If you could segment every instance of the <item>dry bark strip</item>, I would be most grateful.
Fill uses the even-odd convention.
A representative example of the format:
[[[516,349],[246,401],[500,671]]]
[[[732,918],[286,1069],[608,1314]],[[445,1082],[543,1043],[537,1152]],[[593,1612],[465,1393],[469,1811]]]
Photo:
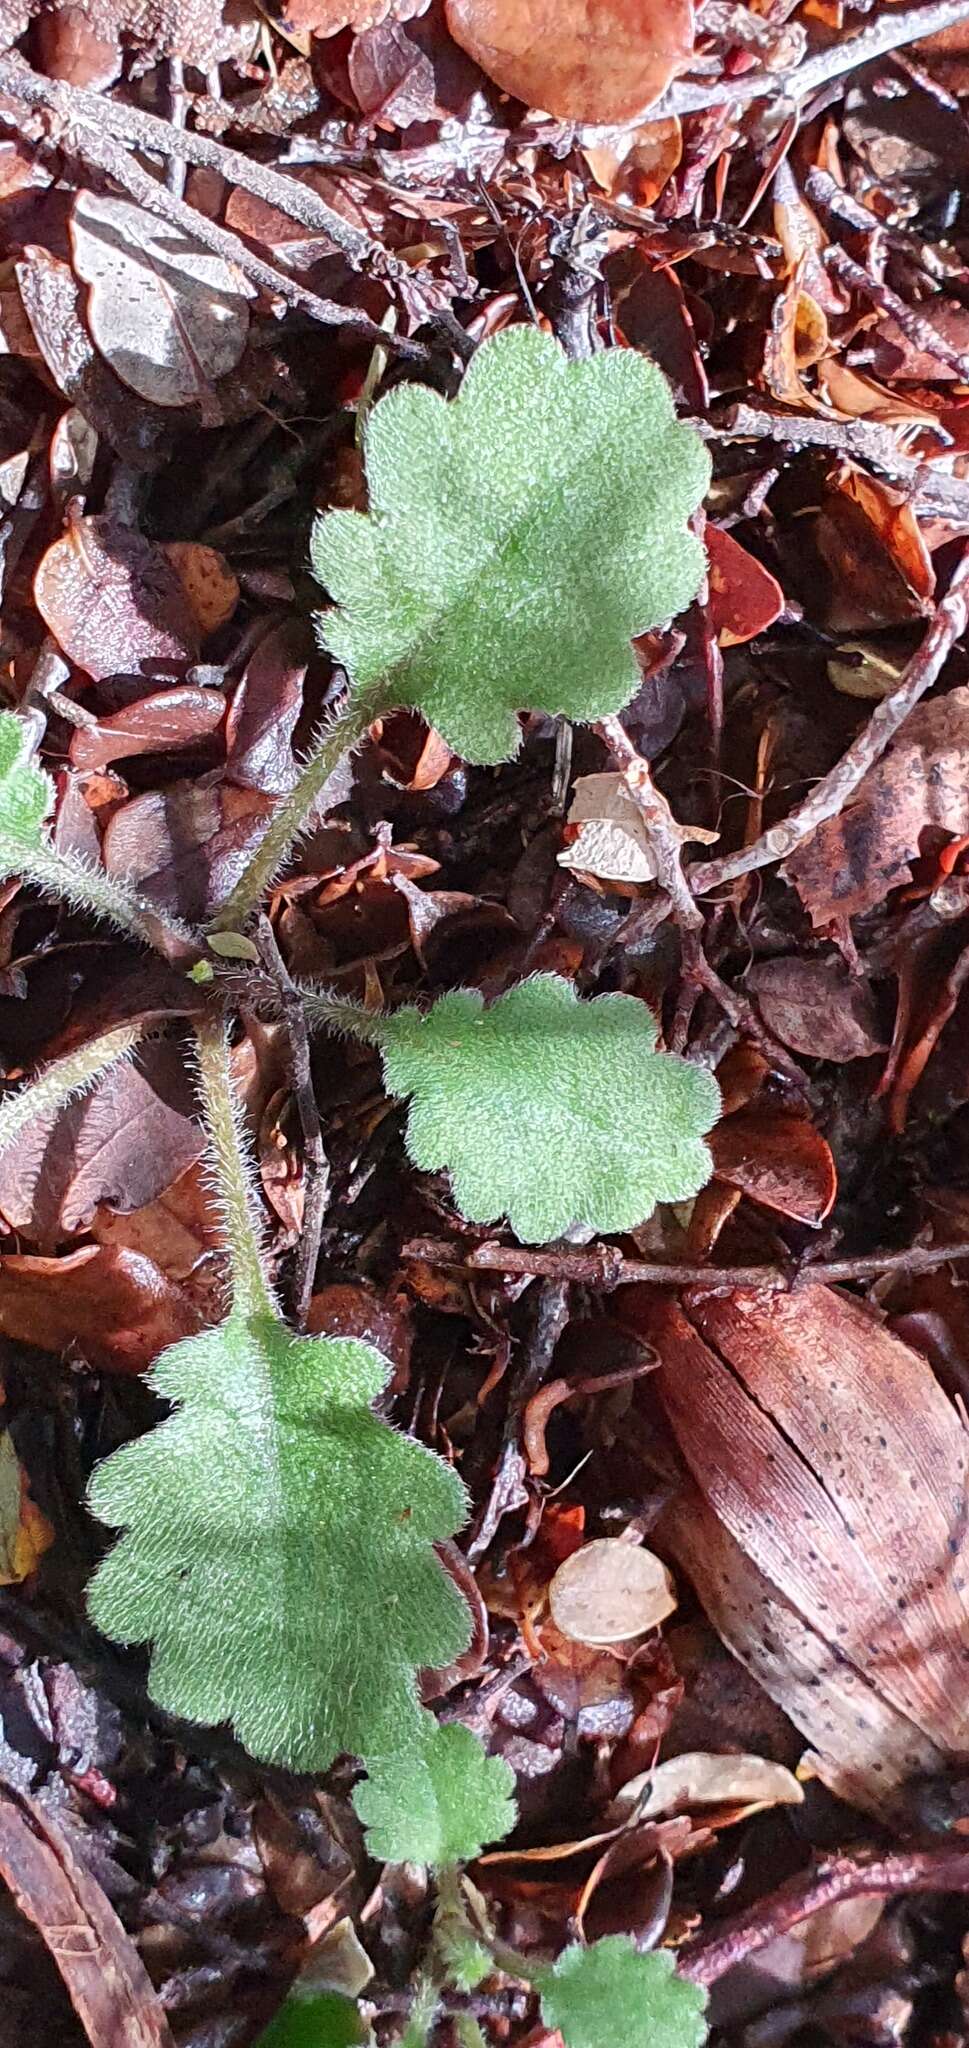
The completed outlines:
[[[174,2038],[156,1992],[137,1951],[99,1885],[82,1866],[49,1815],[34,1800],[6,1785],[0,1791],[0,1873],[21,1913],[37,1928],[61,1975],[78,2018],[94,2048],[175,2048]]]

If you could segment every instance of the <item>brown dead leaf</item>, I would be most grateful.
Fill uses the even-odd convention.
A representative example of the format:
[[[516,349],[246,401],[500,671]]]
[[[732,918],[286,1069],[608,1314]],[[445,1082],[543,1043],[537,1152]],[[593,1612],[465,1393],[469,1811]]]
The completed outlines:
[[[767,629],[780,615],[784,608],[784,594],[776,578],[728,533],[708,522],[705,534],[709,565],[707,612],[719,645],[725,647],[746,643]]]
[[[821,1775],[843,1796],[875,1811],[887,1811],[907,1775],[943,1769],[945,1757],[964,1752],[969,1732],[964,1669],[969,1632],[966,1432],[924,1358],[891,1335],[861,1303],[818,1285],[798,1296],[739,1293],[688,1297],[683,1306],[643,1290],[624,1294],[621,1311],[661,1354],[656,1386],[695,1487],[671,1509],[664,1532],[722,1636],[819,1751]]]
[[[840,1063],[867,1057],[885,1048],[871,984],[860,976],[852,975],[841,960],[803,958],[793,955],[759,962],[748,971],[746,982],[770,1031],[792,1049],[807,1056]]]
[[[651,107],[692,54],[694,31],[692,0],[447,0],[447,23],[453,37],[504,91],[561,119],[611,126],[630,120]]]
[[[311,33],[324,38],[334,36],[348,28],[358,33],[372,29],[389,20],[399,22],[408,20],[423,10],[427,0],[286,0],[285,16],[288,29],[297,36]]]
[[[34,595],[41,616],[67,657],[96,681],[117,673],[136,673],[150,664],[155,670],[192,659],[198,654],[198,630],[178,575],[161,550],[133,530],[105,517],[73,519],[63,537],[48,548],[35,572]]]
[[[957,836],[969,832],[969,687],[963,686],[915,708],[881,761],[868,773],[845,810],[819,827],[788,859],[782,872],[798,891],[816,926],[854,917],[884,901],[891,890],[911,879],[911,861],[916,857],[922,832],[931,824]]]
[[[82,316],[82,293],[71,267],[40,246],[28,246],[15,268],[21,299],[40,353],[58,390],[132,467],[143,472],[157,469],[165,457],[160,443],[165,426],[165,414],[141,400],[125,386],[91,344]]]
[[[831,578],[823,622],[833,631],[848,632],[898,624],[927,612],[936,587],[933,564],[910,502],[876,479],[853,470],[835,480],[825,494],[815,526],[815,543]]]
[[[0,1333],[44,1350],[85,1359],[106,1371],[143,1372],[166,1346],[198,1331],[202,1321],[184,1290],[166,1278],[150,1258],[129,1250],[91,1244],[61,1258],[10,1254],[0,1259]]]
[[[40,1558],[53,1543],[55,1531],[31,1497],[27,1475],[20,1463],[10,1431],[4,1429],[0,1434],[0,1586],[19,1583],[35,1570]]]
[[[214,633],[232,617],[239,600],[239,585],[224,556],[218,550],[194,541],[164,543],[162,551],[175,568],[202,638]]]
[[[249,289],[240,274],[201,244],[191,244],[183,230],[125,199],[81,190],[74,201],[70,224],[75,271],[90,288],[86,318],[92,340],[120,379],[141,397],[163,407],[211,404],[213,383],[237,367],[245,348],[249,326]]]
[[[144,1045],[136,1061],[119,1062],[84,1096],[56,1114],[37,1121],[0,1160],[0,1210],[8,1226],[45,1250],[85,1228],[101,1203],[125,1214],[154,1202],[204,1151],[204,1135],[193,1115],[193,1096],[182,1049],[172,1041],[155,1041]]]
[[[816,1227],[828,1215],[837,1194],[837,1174],[829,1146],[809,1120],[767,1108],[754,1108],[721,1120],[709,1137],[715,1177],[773,1211]]]
[[[64,1981],[77,2017],[93,2048],[174,2048],[174,2039],[160,2001],[137,1950],[98,1883],[78,1859],[51,1811],[8,1784],[0,1793],[0,1873],[20,1913],[37,1929]]]
[[[156,692],[142,698],[91,726],[78,727],[71,738],[70,763],[80,773],[98,772],[112,762],[146,754],[166,753],[186,748],[202,748],[220,726],[225,712],[224,700],[219,691],[186,684],[167,691]]]

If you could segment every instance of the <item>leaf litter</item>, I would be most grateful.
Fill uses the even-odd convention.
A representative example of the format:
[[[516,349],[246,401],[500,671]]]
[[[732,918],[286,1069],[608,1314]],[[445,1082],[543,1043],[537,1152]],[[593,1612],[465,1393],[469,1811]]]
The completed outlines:
[[[688,1988],[736,1971],[716,2017],[719,2039],[958,2039],[964,2029],[965,229],[957,202],[968,74],[960,0],[840,7],[290,6],[101,0],[16,6],[0,40],[0,546],[5,712],[17,711],[18,816],[3,810],[0,1049],[12,1130],[27,1079],[119,1032],[126,1052],[56,1103],[0,1159],[0,1860],[9,1890],[4,1979],[23,2037],[214,2046],[254,2040],[331,1942],[324,2039],[396,2038],[418,2026],[429,1864],[473,1858],[509,1825],[508,1787],[519,1811],[510,1846],[473,1863],[482,1921],[432,2027],[449,2040],[631,2040],[648,2013],[651,2043],[703,2029]],[[469,1623],[399,1662],[363,1557],[369,1681],[397,1721],[416,1716],[412,1800],[399,1756],[266,1775],[225,1729],[169,1720],[149,1705],[140,1654],[111,1652],[85,1618],[98,1534],[82,1503],[91,1466],[155,1458],[213,1397],[227,1293],[178,983],[233,1003],[273,1280],[330,1358],[394,1366],[377,1408],[469,1489],[472,1570],[445,1533],[434,1568]],[[369,656],[382,674],[390,599],[364,620],[376,581],[334,560],[339,532],[379,555],[383,589],[448,571],[447,603],[428,603],[398,661],[397,705],[324,783],[264,893],[276,954],[255,923],[208,950],[184,929],[218,916],[340,710],[347,677],[313,637],[315,515],[327,640],[357,686]],[[289,1521],[246,1537],[247,1587],[219,1596],[232,1627],[219,1700],[173,1693],[170,1705],[227,1716],[272,1636],[278,1555],[301,1562],[306,1603],[293,1698],[320,1630],[324,1558],[303,1556],[318,1485],[295,1441]],[[637,1059],[685,1055],[692,1087],[725,1111],[709,1138],[714,1176],[693,1202],[668,1180],[649,1188]],[[590,1047],[558,1095],[533,1031],[535,1071],[523,1101],[503,1036],[517,985],[640,1021],[610,1058]],[[640,544],[681,560],[681,589],[652,606],[630,562],[611,615],[581,640],[620,504],[640,505]],[[493,544],[524,436],[548,419],[521,615]],[[158,1557],[169,1631],[214,1475],[135,1502],[135,1543],[182,1522],[183,1544]],[[449,664],[447,606],[475,564],[496,700],[464,701]],[[700,427],[690,489],[649,514],[651,466],[683,429],[646,369],[655,361]],[[435,421],[463,478],[420,499],[416,440],[386,497],[391,420]],[[463,1077],[454,1002],[491,1021],[493,1160],[476,1192],[463,1152],[479,1157],[482,1051]],[[475,347],[507,332],[522,388],[463,455],[460,424],[495,359]],[[395,1039],[303,1032],[293,986],[398,1024]],[[196,1364],[160,1432],[147,1372],[172,1344]],[[247,1396],[280,1338],[237,1346],[228,1407],[243,1443]],[[128,980],[146,935],[176,978],[149,1011]],[[453,1136],[433,1128],[421,1034],[439,1040]],[[544,1088],[544,1197],[528,1181],[527,1110]],[[593,385],[615,379],[611,480],[594,432]],[[611,1566],[656,1559],[652,1606]],[[123,889],[128,923],[93,909],[103,876]],[[611,1189],[582,1226],[579,1178],[595,1171]],[[331,1742],[362,1743],[351,1684]],[[570,470],[566,519],[546,509],[557,461]]]

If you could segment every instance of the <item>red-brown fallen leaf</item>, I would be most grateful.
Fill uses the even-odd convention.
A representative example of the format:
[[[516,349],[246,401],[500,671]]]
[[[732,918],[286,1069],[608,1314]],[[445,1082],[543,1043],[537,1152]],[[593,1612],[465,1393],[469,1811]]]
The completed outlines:
[[[720,647],[742,644],[756,637],[778,618],[784,607],[784,594],[775,577],[725,531],[708,523],[705,538],[709,562],[709,593],[706,608]]]
[[[10,1254],[0,1259],[0,1333],[44,1350],[80,1357],[105,1370],[133,1373],[143,1372],[166,1346],[198,1331],[202,1322],[184,1290],[166,1278],[152,1260],[136,1252],[93,1244],[61,1258]]]
[[[925,613],[930,607],[936,581],[931,559],[910,502],[876,479],[852,470],[828,487],[815,527],[816,546],[830,574],[830,589],[822,617],[827,628],[840,632],[898,624]]]
[[[831,1210],[837,1191],[837,1174],[830,1149],[813,1124],[803,1118],[768,1109],[754,1108],[722,1120],[710,1137],[715,1176],[770,1209],[816,1227]]]
[[[348,27],[358,33],[374,28],[387,20],[406,21],[423,10],[427,0],[285,0],[283,11],[286,29],[295,34],[312,33],[323,38],[334,36]]]
[[[651,106],[692,54],[694,37],[693,0],[447,0],[447,23],[453,37],[504,91],[559,118],[593,124],[614,125],[631,120]]]
[[[186,684],[151,694],[98,721],[96,725],[77,728],[72,737],[70,753],[71,765],[80,772],[98,771],[118,759],[125,760],[143,754],[163,753],[202,744],[218,729],[225,712],[225,701],[218,690]]]
[[[81,290],[70,266],[39,246],[28,246],[15,268],[21,298],[39,349],[56,387],[131,466],[142,472],[157,469],[163,460],[164,414],[129,391],[93,347],[83,322]]]
[[[139,1954],[97,1881],[84,1867],[48,1809],[8,1784],[0,1793],[0,1875],[21,1914],[36,1927],[62,1977],[78,2019],[94,2048],[176,2048],[164,2011]]]
[[[38,1121],[0,1160],[0,1210],[8,1226],[45,1251],[86,1227],[101,1203],[124,1213],[154,1202],[204,1152],[204,1134],[192,1115],[193,1098],[182,1049],[170,1040],[145,1043],[136,1060],[114,1066],[93,1089],[61,1111]]]
[[[226,721],[226,771],[231,780],[245,787],[277,795],[291,788],[296,773],[291,741],[303,703],[303,687],[313,642],[306,625],[299,619],[287,619],[271,626],[253,650],[231,704]]]
[[[841,960],[803,958],[793,955],[758,962],[747,973],[746,982],[770,1031],[787,1045],[806,1056],[840,1063],[866,1057],[884,1049],[884,1038],[880,1031],[877,1008],[870,982],[850,972]]]
[[[171,911],[191,923],[211,915],[238,878],[250,850],[262,835],[271,804],[262,794],[223,783],[216,786],[200,780],[182,782],[161,791],[150,791],[132,799],[113,814],[104,834],[103,857],[108,871],[136,879],[142,892],[160,909]]]
[[[882,759],[865,777],[845,810],[820,826],[789,858],[782,871],[798,891],[816,926],[850,919],[884,901],[891,890],[911,879],[911,863],[917,854],[922,831],[931,824],[957,836],[969,832],[969,687],[962,686],[915,709]]]
[[[66,656],[96,681],[117,673],[157,672],[198,656],[198,629],[179,577],[162,551],[131,529],[104,517],[74,519],[64,536],[48,548],[37,569],[33,591],[40,614]]]
[[[175,569],[202,638],[214,633],[232,617],[239,600],[239,585],[224,556],[216,549],[195,541],[171,541],[163,544],[162,550]]]
[[[818,1285],[797,1296],[738,1293],[687,1297],[683,1306],[646,1289],[624,1291],[619,1312],[656,1347],[662,1364],[654,1380],[693,1483],[668,1514],[667,1538],[724,1639],[817,1748],[822,1774],[842,1795],[876,1811],[890,1811],[899,1787],[910,1774],[943,1770],[948,1757],[964,1753],[969,1731],[964,1671],[969,1653],[969,1521],[965,1513],[968,1436],[924,1358],[891,1335],[861,1303]]]

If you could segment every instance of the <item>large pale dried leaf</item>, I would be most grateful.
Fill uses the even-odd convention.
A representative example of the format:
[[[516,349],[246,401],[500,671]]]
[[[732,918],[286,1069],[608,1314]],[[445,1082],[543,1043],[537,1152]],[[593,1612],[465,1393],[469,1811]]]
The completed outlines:
[[[75,199],[70,225],[76,272],[90,287],[86,320],[93,340],[120,379],[139,395],[161,406],[177,407],[206,401],[214,382],[237,366],[245,347],[249,325],[248,293],[240,274],[202,245],[190,243],[183,231],[129,201],[83,191]]]
[[[67,657],[96,681],[117,673],[136,673],[147,664],[169,667],[192,659],[198,652],[198,630],[179,576],[162,551],[133,530],[104,517],[74,519],[64,536],[48,548],[35,572],[34,597],[42,617]]]
[[[875,1807],[886,1804],[903,1776],[965,1749],[969,1731],[964,1672],[969,1636],[966,1432],[923,1357],[888,1333],[860,1303],[821,1286],[795,1297],[741,1294],[693,1297],[686,1306],[642,1297],[623,1308],[660,1351],[657,1386],[685,1461],[709,1512],[697,1518],[693,1502],[675,1517],[675,1547],[718,1627],[820,1752],[828,1775],[852,1779],[852,1796]]]
[[[556,1570],[549,1587],[549,1605],[555,1625],[571,1639],[596,1646],[625,1641],[648,1632],[662,1622],[676,1607],[676,1594],[670,1574],[660,1559],[650,1550],[613,1538],[593,1540],[572,1553]]]
[[[29,246],[15,267],[21,299],[39,350],[56,386],[98,433],[136,470],[155,470],[164,459],[161,442],[167,415],[137,398],[117,376],[93,346],[82,317],[82,292],[70,266],[39,247]]]
[[[447,20],[452,36],[506,92],[559,118],[610,126],[631,120],[654,103],[692,54],[694,33],[692,0],[447,0]]]
[[[884,901],[890,890],[909,880],[923,830],[930,824],[958,836],[969,831],[969,687],[963,686],[916,708],[881,761],[870,771],[843,812],[821,825],[787,860],[783,872],[798,890],[816,925],[852,918]]]

